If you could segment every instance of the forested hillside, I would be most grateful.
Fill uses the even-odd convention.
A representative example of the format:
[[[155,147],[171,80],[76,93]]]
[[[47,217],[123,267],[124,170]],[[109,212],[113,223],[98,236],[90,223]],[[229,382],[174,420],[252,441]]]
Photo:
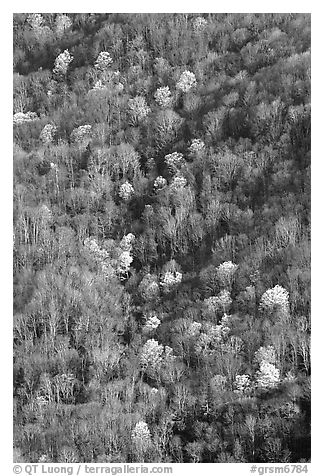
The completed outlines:
[[[14,14],[13,134],[14,156],[14,459],[23,462],[307,462],[310,458],[310,14],[249,14]]]

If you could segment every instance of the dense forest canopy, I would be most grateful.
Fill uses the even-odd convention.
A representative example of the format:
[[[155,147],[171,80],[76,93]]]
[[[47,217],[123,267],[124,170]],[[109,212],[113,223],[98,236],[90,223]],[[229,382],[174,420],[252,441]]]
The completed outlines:
[[[13,63],[14,193],[14,445],[16,462],[307,462],[310,458],[310,15],[306,14],[14,14]]]

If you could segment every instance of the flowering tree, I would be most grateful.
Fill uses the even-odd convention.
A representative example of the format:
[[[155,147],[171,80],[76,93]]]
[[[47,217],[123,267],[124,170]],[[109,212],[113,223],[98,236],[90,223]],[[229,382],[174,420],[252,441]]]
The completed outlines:
[[[151,443],[151,434],[149,429],[147,423],[143,421],[139,421],[135,426],[136,427],[132,430],[131,437],[132,441],[135,446],[136,451],[142,456],[143,453],[150,447]]]
[[[230,332],[230,316],[225,313],[224,313],[222,317],[219,325],[221,326],[221,333],[224,338],[227,338]]]
[[[145,316],[145,324],[143,327],[143,332],[145,333],[149,333],[157,329],[159,326],[161,322],[159,318],[154,314],[153,315],[152,313],[147,316]]]
[[[40,44],[43,44],[49,40],[52,36],[52,31],[46,24],[45,26],[45,21],[44,16],[38,13],[34,13],[27,16],[27,23],[28,23],[35,38]]]
[[[187,184],[187,180],[181,175],[177,174],[173,179],[170,185],[170,191],[175,193],[182,190]]]
[[[95,62],[95,66],[94,64],[95,69],[99,71],[100,72],[104,72],[112,64],[113,60],[111,57],[109,52],[103,51],[101,52],[100,52]]]
[[[202,140],[198,139],[193,139],[189,148],[190,153],[193,154],[198,154],[204,150],[205,148],[205,144]]]
[[[195,87],[197,83],[195,75],[191,72],[187,70],[186,69],[181,75],[176,85],[176,89],[184,93],[188,93],[191,89]]]
[[[230,329],[227,315],[224,315],[219,325],[214,325],[209,322],[206,323],[202,326],[200,335],[198,335],[195,341],[194,348],[197,355],[204,358],[214,356],[216,352],[221,350],[226,343],[230,332]]]
[[[266,362],[271,364],[275,364],[276,362],[276,357],[275,350],[273,346],[270,345],[266,347],[261,347],[256,351],[254,359],[256,363],[261,364],[262,362]]]
[[[123,237],[120,244],[116,245],[112,239],[111,241],[109,251],[100,247],[97,243],[95,239],[87,238],[84,243],[86,249],[92,258],[96,261],[105,277],[109,278],[118,276],[120,280],[125,280],[128,275],[133,258],[131,254],[133,242],[135,238],[131,233]]]
[[[174,152],[173,153],[166,155],[164,159],[166,163],[168,168],[171,172],[176,173],[181,167],[184,163],[183,153]]]
[[[117,272],[119,276],[123,279],[125,279],[125,276],[129,274],[130,266],[133,261],[133,257],[131,254],[135,237],[131,232],[123,237],[119,245],[121,252],[122,253],[118,253],[117,264]]]
[[[85,242],[84,240],[84,245],[86,248],[96,260],[97,261],[101,261],[105,260],[109,258],[109,253],[105,250],[99,247],[99,246],[96,240],[90,238],[86,238]]]
[[[140,358],[140,362],[142,370],[148,371],[154,374],[160,369],[162,363],[163,345],[161,345],[154,339],[149,339],[144,345],[141,352]]]
[[[155,179],[154,184],[155,191],[156,190],[160,190],[166,187],[167,183],[167,181],[164,177],[160,176],[159,176]]]
[[[94,84],[92,88],[89,92],[89,93],[98,91],[102,91],[106,89],[107,87],[107,85],[100,79],[94,83]]]
[[[134,193],[134,189],[132,185],[127,181],[120,186],[119,192],[119,196],[125,201],[129,200],[132,196]]]
[[[196,33],[201,33],[199,32],[204,31],[208,23],[206,19],[200,16],[196,17],[195,17],[193,21],[193,28]]]
[[[255,376],[257,388],[262,389],[269,389],[277,387],[280,382],[280,371],[272,364],[263,360],[260,364],[260,369],[257,371]]]
[[[44,144],[48,144],[53,143],[54,139],[54,137],[57,131],[57,127],[55,125],[51,124],[46,124],[48,125],[45,125],[40,134],[40,139]]]
[[[37,114],[34,112],[30,112],[30,111],[26,113],[20,112],[15,113],[13,117],[13,124],[15,125],[27,122],[29,122],[37,120],[38,118]]]
[[[60,14],[56,16],[55,23],[55,31],[57,35],[59,38],[63,36],[64,35],[66,31],[70,29],[72,25],[72,21],[70,17],[68,15]]]
[[[123,237],[120,243],[120,247],[125,251],[129,251],[130,252],[132,250],[133,244],[135,240],[135,235],[131,233],[129,233]]]
[[[27,22],[30,26],[32,28],[36,30],[42,27],[44,22],[44,19],[42,15],[38,13],[34,13],[27,16]]]
[[[217,277],[221,286],[230,286],[232,283],[234,276],[235,273],[238,267],[238,266],[230,261],[228,261],[219,265],[216,272],[217,273]]]
[[[118,262],[117,271],[119,275],[124,275],[128,273],[130,268],[131,263],[133,262],[133,258],[130,253],[129,251],[124,251],[119,255],[118,260]]]
[[[234,383],[234,391],[239,394],[242,395],[246,395],[250,394],[251,390],[251,379],[249,375],[243,374],[241,375],[236,375]]]
[[[285,312],[289,312],[289,295],[288,291],[279,285],[276,285],[275,287],[267,290],[262,296],[260,302],[259,308],[262,310],[268,310],[272,311],[276,308],[278,308]]]
[[[73,130],[70,137],[71,142],[78,143],[82,143],[87,140],[89,139],[91,133],[92,127],[91,125],[87,124],[86,125],[82,125],[74,129]]]
[[[85,238],[84,245],[85,249],[98,265],[103,275],[107,279],[116,276],[115,270],[112,263],[110,254],[104,249],[100,247],[95,239],[91,238]]]
[[[67,74],[68,68],[70,64],[73,60],[73,56],[71,55],[67,49],[59,55],[58,56],[55,60],[54,67],[53,71],[54,75],[60,76],[64,76]]]
[[[173,271],[166,271],[162,277],[160,284],[161,286],[165,292],[169,292],[171,289],[182,281],[182,273],[179,272],[175,270]]]
[[[176,356],[173,355],[173,351],[172,347],[160,345],[156,339],[149,339],[143,346],[140,356],[140,361],[141,369],[150,377],[158,380],[171,381],[174,379],[176,371],[175,364]],[[156,325],[156,320],[154,319]]]
[[[155,100],[159,106],[163,107],[164,108],[170,108],[172,105],[172,97],[171,92],[168,86],[164,87],[158,88],[154,95]]]

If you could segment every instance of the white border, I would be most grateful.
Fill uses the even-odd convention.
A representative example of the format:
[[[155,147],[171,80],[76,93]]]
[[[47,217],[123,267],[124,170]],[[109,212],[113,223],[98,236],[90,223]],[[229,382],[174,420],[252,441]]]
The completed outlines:
[[[160,3],[143,1],[93,2],[81,5],[80,2],[69,2],[58,0],[56,2],[30,1],[32,2],[14,1],[4,5],[0,17],[1,47],[1,62],[3,66],[1,77],[1,133],[2,144],[1,153],[0,196],[2,233],[0,233],[1,267],[1,290],[2,302],[1,351],[2,373],[1,378],[2,388],[0,394],[1,401],[2,443],[2,461],[8,470],[0,471],[4,474],[11,474],[12,462],[12,118],[12,14],[18,12],[95,12],[102,13],[108,10],[113,13],[141,13],[190,12],[194,13],[219,12],[308,12],[312,13],[312,185],[312,369],[312,469],[307,475],[324,474],[320,469],[321,460],[323,462],[321,442],[323,406],[322,408],[323,356],[322,352],[323,330],[323,306],[321,302],[323,271],[322,260],[323,252],[322,215],[323,161],[322,143],[323,131],[323,80],[322,67],[324,63],[323,46],[323,10],[318,2],[293,1],[251,2],[226,2],[222,3],[206,1],[175,1],[166,0]],[[217,464],[212,471],[221,474],[245,474],[241,465],[231,465],[233,472],[229,472],[221,465]],[[174,474],[195,470],[209,472],[207,465],[193,469],[192,464],[186,464],[182,470],[178,464]],[[246,473],[250,465],[246,465]]]

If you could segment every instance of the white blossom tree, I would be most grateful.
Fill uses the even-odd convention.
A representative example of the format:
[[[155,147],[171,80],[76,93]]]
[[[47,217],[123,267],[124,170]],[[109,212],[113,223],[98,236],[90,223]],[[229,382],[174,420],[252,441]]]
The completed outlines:
[[[101,51],[103,52],[100,52],[96,60],[94,65],[95,69],[101,72],[103,72],[113,63],[113,59],[111,57],[110,53],[106,51]]]
[[[88,124],[84,125],[82,125],[74,129],[73,130],[70,137],[71,142],[79,144],[89,140],[91,134],[92,128],[92,126]]]
[[[164,87],[158,88],[154,95],[154,98],[158,105],[163,108],[170,108],[172,105],[173,100],[172,97],[171,92],[168,86]]]
[[[257,371],[255,376],[257,388],[264,390],[271,389],[277,387],[280,382],[280,371],[272,364],[263,360],[260,364],[260,369]]]
[[[145,316],[145,323],[143,327],[143,332],[145,333],[149,333],[157,329],[161,323],[161,320],[153,313],[151,313],[147,316]]]
[[[168,168],[171,172],[176,173],[184,164],[184,158],[182,153],[174,152],[173,153],[166,155],[164,159],[166,164]]]
[[[177,174],[172,180],[170,184],[170,191],[176,193],[179,191],[180,191],[186,187],[187,183],[187,182],[186,178],[179,174]]]
[[[118,259],[118,263],[117,270],[118,274],[124,276],[129,272],[130,266],[133,261],[133,257],[131,256],[130,251],[124,251],[119,255]]]
[[[228,340],[230,329],[227,315],[224,315],[219,325],[215,325],[209,322],[205,323],[201,328],[201,333],[197,337],[195,341],[194,347],[196,354],[200,357],[206,358],[212,356],[214,356],[217,351],[221,351],[223,347]]]
[[[151,439],[151,434],[149,429],[147,423],[143,421],[139,421],[135,426],[136,427],[132,430],[131,437],[132,441],[135,446],[136,451],[142,456],[145,451],[149,448],[152,442]]]
[[[72,22],[71,18],[67,15],[63,14],[60,14],[56,16],[55,23],[55,31],[58,37],[61,38],[65,33],[67,31],[71,28],[72,24]]]
[[[187,93],[197,85],[195,74],[187,70],[181,74],[181,75],[176,85],[176,89],[184,93]]]
[[[97,242],[94,238],[86,238],[84,242],[84,247],[85,249],[97,264],[104,277],[107,279],[109,279],[116,276],[116,271],[111,258],[110,254],[104,249],[99,246]]]
[[[134,189],[132,185],[127,181],[120,186],[119,191],[119,196],[125,201],[129,200],[133,195],[134,193]]]
[[[15,125],[27,122],[29,122],[37,120],[38,118],[37,114],[34,112],[29,111],[25,113],[21,112],[19,112],[15,113],[13,117],[13,124]]]
[[[34,36],[39,42],[44,43],[49,39],[52,33],[52,31],[45,23],[45,21],[44,16],[38,13],[33,13],[27,16],[27,23],[28,23]]]
[[[171,290],[176,285],[181,283],[182,279],[182,273],[179,273],[181,272],[175,270],[173,271],[170,270],[165,272],[162,277],[160,284],[164,291],[167,292]]]
[[[233,281],[235,273],[237,270],[238,266],[230,261],[226,261],[219,265],[216,271],[217,277],[219,281],[220,285],[226,287],[231,285]]]
[[[64,76],[67,74],[68,68],[70,64],[73,60],[73,56],[71,55],[67,49],[65,51],[58,55],[56,59],[55,60],[54,67],[53,71],[54,75],[60,76]]]
[[[167,180],[163,177],[161,176],[159,176],[155,179],[154,184],[154,189],[157,190],[161,190],[165,188],[167,184]]]
[[[273,288],[269,289],[263,293],[260,302],[260,307],[259,305],[260,310],[268,310],[272,311],[277,308],[285,312],[289,312],[289,295],[288,291],[281,286],[277,285]]]
[[[198,154],[202,152],[205,148],[205,143],[200,139],[193,139],[190,145],[189,150],[191,154]]]
[[[276,362],[276,356],[274,347],[271,345],[269,345],[265,347],[264,346],[260,347],[255,353],[254,361],[259,364],[263,363],[261,362],[266,362],[271,364],[275,364]]]
[[[241,374],[243,375],[236,375],[234,383],[234,392],[235,392],[240,395],[249,395],[251,392],[252,387],[251,386],[251,380],[250,376],[246,374]]]
[[[200,32],[204,31],[208,23],[206,19],[200,16],[196,17],[195,17],[193,21],[193,28],[196,33],[200,33]]]
[[[131,233],[126,234],[128,235],[123,236],[123,237],[120,243],[120,247],[125,251],[129,251],[130,252],[132,250],[133,244],[135,240],[135,235]]]
[[[163,345],[161,345],[154,339],[149,339],[144,345],[141,352],[140,359],[140,363],[142,370],[151,372],[156,373],[160,368],[162,363]]]
[[[135,240],[135,234],[129,233],[123,237],[120,243],[118,248],[117,267],[117,273],[122,280],[126,279],[130,270],[130,266],[133,261],[133,257],[131,253],[133,248],[133,244]]]
[[[46,124],[42,130],[40,134],[40,139],[43,143],[44,144],[49,144],[53,143],[55,135],[57,131],[57,127],[55,125],[51,124]]]
[[[37,13],[33,13],[27,16],[27,23],[29,24],[32,29],[38,29],[42,27],[44,22],[44,18],[41,14]]]

